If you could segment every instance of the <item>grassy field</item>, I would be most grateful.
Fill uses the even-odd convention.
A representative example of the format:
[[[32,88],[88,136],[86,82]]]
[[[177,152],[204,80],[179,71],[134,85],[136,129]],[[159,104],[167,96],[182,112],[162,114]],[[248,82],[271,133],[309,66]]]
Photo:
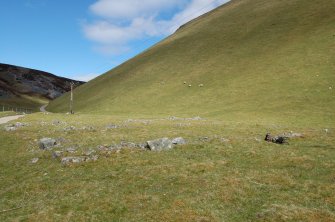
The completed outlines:
[[[7,110],[9,107],[18,108],[29,109],[33,111],[31,112],[37,112],[41,106],[48,103],[49,102],[46,98],[31,97],[23,95],[20,97],[15,97],[8,99],[1,99],[0,102],[0,109],[2,109],[2,106],[5,106]]]
[[[10,133],[0,129],[0,221],[7,221],[335,221],[335,146],[335,128],[331,123],[315,126],[296,125],[289,122],[280,124],[269,122],[247,122],[212,119],[196,120],[170,120],[166,118],[132,119],[117,116],[89,115],[31,114],[18,121],[30,124]],[[173,138],[183,136],[189,143],[168,151],[156,152],[133,149],[124,149],[120,152],[100,153],[98,161],[63,166],[58,159],[53,159],[50,151],[41,151],[38,146],[38,140],[44,137],[62,138],[61,145],[53,150],[63,150],[70,147],[76,147],[77,153],[64,155],[77,155],[101,145],[108,145],[122,141],[139,143],[147,140],[165,137]],[[291,131],[305,134],[303,138],[291,139],[288,145],[278,145],[262,141],[266,132],[278,134]],[[120,125],[118,129],[106,129],[109,124]],[[36,164],[32,164],[31,160],[36,157],[40,158]],[[69,126],[74,126],[74,130],[68,130]]]
[[[335,96],[334,91],[335,73],[335,2],[326,0],[233,0],[228,4],[184,26],[173,35],[129,61],[75,90],[75,115],[60,114],[68,111],[69,97],[68,93],[51,103],[47,109],[59,114],[31,114],[19,120],[28,124],[14,131],[0,130],[0,221],[335,221]],[[173,138],[183,136],[189,143],[168,151],[154,152],[137,149],[123,149],[119,152],[105,152],[97,150],[97,146],[106,146],[124,141],[138,143],[164,137]],[[38,140],[45,137],[58,138],[62,143],[53,150],[62,151],[73,146],[78,152],[74,154],[64,152],[64,156],[81,154],[93,149],[100,158],[96,161],[63,166],[59,159],[53,159],[50,151],[41,151],[38,146]],[[276,135],[290,132],[303,133],[303,138],[292,138],[287,146],[263,142],[266,132]],[[169,120],[168,116],[187,117],[201,116],[203,120]],[[121,127],[114,129],[106,129],[110,123]],[[36,164],[31,163],[32,158],[40,158]]]
[[[270,122],[286,118],[293,122],[298,121],[302,123],[311,122],[316,124],[321,115],[325,122],[335,121],[334,113],[335,105],[334,85],[335,81],[335,32],[335,1],[323,0],[308,1],[304,0],[235,0],[187,24],[171,36],[141,54],[92,81],[75,90],[75,110],[80,113],[126,115],[166,116],[170,115],[183,116],[203,116],[217,118],[228,117],[233,120],[266,119]],[[67,94],[50,104],[48,109],[54,112],[68,112],[69,95]]]
[[[4,111],[6,112],[0,112],[0,118],[3,117],[16,115],[16,112],[8,111]]]

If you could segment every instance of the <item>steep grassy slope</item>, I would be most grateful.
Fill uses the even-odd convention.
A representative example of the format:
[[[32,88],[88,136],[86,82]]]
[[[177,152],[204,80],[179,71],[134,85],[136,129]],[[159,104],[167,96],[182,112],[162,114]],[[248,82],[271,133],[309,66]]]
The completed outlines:
[[[243,120],[263,118],[276,121],[284,118],[289,121],[314,122],[323,122],[334,121],[335,97],[334,93],[335,71],[335,1],[323,0],[234,0],[229,3],[187,24],[170,37],[134,58],[83,86],[78,88],[75,93],[75,107],[78,112],[88,113],[147,116],[152,115],[158,116],[175,115],[186,116],[195,115]],[[49,110],[59,112],[67,111],[69,95],[65,95],[49,104]],[[201,83],[205,87],[198,87]]]

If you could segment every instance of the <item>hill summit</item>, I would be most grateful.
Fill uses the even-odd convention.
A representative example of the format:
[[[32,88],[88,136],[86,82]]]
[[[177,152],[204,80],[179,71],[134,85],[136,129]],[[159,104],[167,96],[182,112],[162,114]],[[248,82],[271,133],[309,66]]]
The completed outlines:
[[[175,33],[137,56],[75,90],[75,107],[78,112],[87,113],[148,116],[186,116],[217,117],[237,120],[255,118],[277,119],[288,118],[293,121],[301,118],[308,121],[319,120],[321,115],[324,121],[334,120],[335,98],[334,94],[335,72],[335,1],[323,0],[233,0],[226,4],[186,24]],[[49,111],[66,112],[68,105],[68,93],[49,104]]]

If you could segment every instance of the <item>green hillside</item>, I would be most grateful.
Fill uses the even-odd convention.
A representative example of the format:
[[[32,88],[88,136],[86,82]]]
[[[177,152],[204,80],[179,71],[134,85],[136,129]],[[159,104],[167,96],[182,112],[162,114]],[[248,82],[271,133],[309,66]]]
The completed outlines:
[[[261,119],[275,121],[282,119],[292,122],[325,122],[334,121],[335,97],[335,1],[321,0],[234,0],[211,12],[188,23],[168,38],[132,59],[75,90],[75,111],[82,113],[145,116],[199,116],[238,120]],[[65,94],[50,104],[48,110],[56,112],[67,112],[69,95]]]

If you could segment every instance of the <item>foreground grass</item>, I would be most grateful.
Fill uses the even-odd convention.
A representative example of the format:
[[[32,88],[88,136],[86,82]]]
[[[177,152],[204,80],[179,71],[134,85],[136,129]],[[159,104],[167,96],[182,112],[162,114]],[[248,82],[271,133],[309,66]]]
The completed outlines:
[[[171,121],[163,119],[128,121],[124,118],[109,116],[34,114],[19,120],[31,124],[12,132],[0,131],[0,221],[255,221],[335,221],[335,139],[334,128],[329,128],[327,133],[323,127],[301,127],[290,125],[284,125],[225,122],[217,120],[183,121]],[[63,138],[64,141],[59,149],[75,146],[80,152],[99,145],[118,143],[122,141],[139,142],[162,137],[176,137],[181,135],[189,141],[188,145],[178,147],[172,150],[163,152],[153,152],[127,149],[107,156],[100,155],[99,161],[69,166],[62,166],[59,160],[52,159],[50,151],[40,151],[36,141],[43,137]],[[292,139],[289,145],[279,145],[263,142],[264,134],[269,131],[275,134],[291,131],[303,133],[305,138]],[[106,126],[111,123],[123,126],[117,129],[106,130]],[[33,157],[41,158],[37,164],[29,163]],[[64,127],[76,126],[76,130],[64,131]],[[83,130],[83,126],[92,126],[95,130]],[[60,124],[54,125],[55,120],[60,120]],[[204,136],[209,138],[204,142]]]

